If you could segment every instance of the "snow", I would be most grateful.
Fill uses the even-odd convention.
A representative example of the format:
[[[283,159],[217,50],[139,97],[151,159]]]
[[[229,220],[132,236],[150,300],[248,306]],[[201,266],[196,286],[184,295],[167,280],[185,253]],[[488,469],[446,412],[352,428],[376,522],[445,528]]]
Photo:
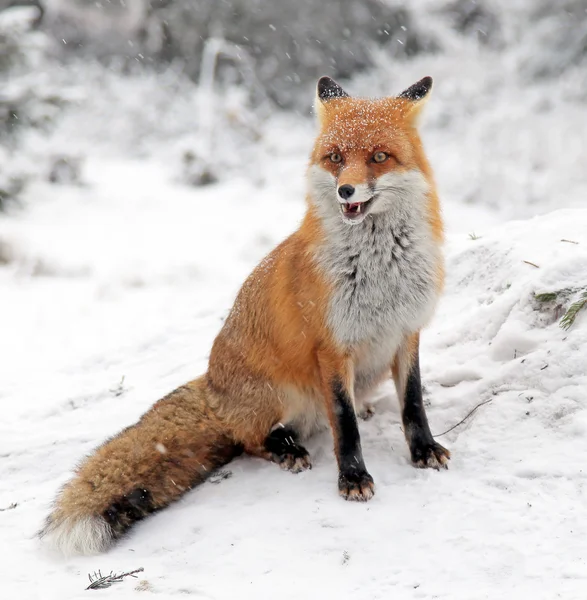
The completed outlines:
[[[179,83],[172,70],[158,77],[120,78],[89,64],[55,71],[32,72],[15,86],[58,89],[72,106],[51,129],[23,133],[18,153],[2,149],[3,165],[30,178],[22,196],[23,207],[0,217],[0,401],[4,409],[0,430],[0,538],[2,598],[85,599],[88,573],[145,569],[143,574],[96,593],[115,598],[156,597],[249,598],[444,598],[452,600],[584,598],[587,573],[584,458],[587,454],[587,310],[567,332],[559,327],[560,316],[587,284],[587,210],[584,206],[584,106],[567,97],[574,73],[560,76],[560,94],[551,94],[546,81],[532,85],[515,77],[527,46],[510,51],[497,63],[490,52],[469,53],[455,40],[443,56],[425,56],[407,64],[385,64],[352,82],[348,91],[397,92],[430,72],[436,81],[423,126],[426,144],[439,181],[447,225],[447,283],[441,304],[422,341],[422,372],[433,433],[449,430],[484,401],[464,423],[438,439],[453,452],[448,472],[417,470],[410,465],[392,385],[382,387],[372,420],[360,424],[365,461],[376,482],[376,497],[364,506],[343,502],[336,492],[337,469],[328,432],[308,442],[314,469],[294,476],[260,460],[242,457],[226,467],[232,477],[204,485],[139,525],[107,555],[64,560],[46,553],[35,536],[58,490],[82,456],[138,418],[155,400],[205,370],[209,350],[242,280],[264,255],[297,226],[303,214],[304,170],[314,128],[307,117],[278,114],[254,123],[238,94],[212,100],[218,113],[214,149],[199,146],[196,87]],[[204,187],[189,187],[180,166],[182,153],[193,148],[210,159],[220,182]],[[47,181],[51,156],[82,156],[79,179],[52,184]],[[555,302],[539,302],[534,294],[562,291]]]
[[[0,221],[0,236],[15,245],[16,261],[2,268],[2,375],[0,398],[7,409],[0,431],[1,448],[0,509],[17,502],[16,509],[0,512],[6,597],[82,598],[86,572],[144,568],[149,590],[163,598],[189,594],[212,598],[264,597],[277,592],[281,598],[349,593],[360,598],[489,598],[506,588],[511,597],[580,598],[587,575],[583,542],[587,528],[581,515],[585,490],[584,459],[587,449],[585,350],[587,346],[587,317],[580,315],[569,332],[559,328],[557,311],[540,307],[533,294],[585,286],[587,271],[587,209],[566,209],[529,220],[476,229],[476,240],[463,231],[449,235],[446,291],[435,319],[423,338],[422,367],[432,429],[438,434],[455,424],[481,401],[491,400],[462,425],[440,439],[454,453],[449,472],[420,471],[410,466],[391,385],[385,386],[373,420],[361,424],[365,460],[378,485],[375,499],[364,506],[345,503],[337,496],[335,462],[328,433],[309,442],[315,468],[296,477],[260,460],[242,457],[227,467],[234,475],[218,485],[207,483],[175,505],[137,526],[130,536],[105,556],[64,561],[45,554],[34,536],[56,492],[81,457],[106,438],[132,422],[160,396],[203,371],[210,346],[242,278],[269,248],[296,226],[304,209],[300,198],[279,199],[280,180],[258,189],[244,180],[193,190],[166,181],[165,171],[147,162],[96,163],[88,165],[86,187],[40,185],[29,192],[45,197],[22,214]],[[126,581],[105,594],[130,598],[136,582]]]

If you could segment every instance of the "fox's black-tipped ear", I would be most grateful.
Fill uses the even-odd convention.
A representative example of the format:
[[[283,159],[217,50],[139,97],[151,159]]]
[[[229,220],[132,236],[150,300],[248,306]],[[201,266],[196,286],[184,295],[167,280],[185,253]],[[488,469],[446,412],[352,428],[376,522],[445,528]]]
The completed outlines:
[[[433,82],[431,77],[427,76],[422,79],[405,90],[397,97],[404,98],[415,102],[419,102],[425,98],[429,93],[432,88]]]
[[[418,123],[419,117],[423,108],[430,96],[430,92],[432,88],[433,82],[432,78],[427,76],[403,91],[398,97],[409,101],[405,109],[406,113],[412,124],[416,126]]]
[[[317,86],[317,93],[315,105],[315,110],[318,118],[318,122],[321,123],[324,121],[328,109],[327,105],[330,100],[349,97],[349,96],[338,83],[328,76],[324,76],[319,79]]]
[[[350,97],[349,96],[338,83],[328,76],[324,76],[319,79],[317,86],[317,97],[323,102],[336,98]]]

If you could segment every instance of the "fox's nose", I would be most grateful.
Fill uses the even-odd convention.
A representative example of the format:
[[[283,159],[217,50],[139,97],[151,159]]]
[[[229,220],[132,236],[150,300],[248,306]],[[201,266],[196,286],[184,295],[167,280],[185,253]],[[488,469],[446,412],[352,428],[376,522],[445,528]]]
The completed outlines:
[[[338,193],[340,197],[344,200],[346,200],[351,197],[354,193],[355,192],[355,188],[351,185],[350,184],[346,184],[341,186],[338,188]]]

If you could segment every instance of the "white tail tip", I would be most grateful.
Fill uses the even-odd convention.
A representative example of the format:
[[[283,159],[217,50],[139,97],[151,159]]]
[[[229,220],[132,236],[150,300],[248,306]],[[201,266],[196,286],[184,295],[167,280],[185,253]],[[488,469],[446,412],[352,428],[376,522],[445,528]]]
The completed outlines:
[[[110,526],[101,516],[88,516],[79,518],[69,517],[62,519],[50,517],[46,526],[39,535],[47,547],[58,552],[67,557],[77,555],[93,555],[103,552],[110,547],[113,540],[113,533]]]

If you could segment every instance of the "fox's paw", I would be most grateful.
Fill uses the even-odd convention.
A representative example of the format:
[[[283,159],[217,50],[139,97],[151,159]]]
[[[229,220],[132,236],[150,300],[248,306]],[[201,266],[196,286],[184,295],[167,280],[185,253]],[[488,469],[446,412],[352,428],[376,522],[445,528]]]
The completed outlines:
[[[375,490],[373,479],[369,473],[365,471],[351,471],[339,473],[338,486],[340,495],[347,500],[364,502],[369,500],[373,497]]]
[[[298,443],[298,436],[291,426],[281,425],[270,432],[265,440],[263,450],[258,454],[269,460],[278,464],[282,469],[297,473],[311,468],[311,460],[308,452],[302,445]]]
[[[448,469],[448,462],[450,459],[450,451],[445,448],[432,439],[429,441],[421,441],[417,443],[413,443],[411,449],[411,457],[413,465],[419,468]]]
[[[303,446],[295,445],[290,448],[287,453],[279,454],[272,454],[271,460],[279,465],[282,469],[290,471],[294,473],[298,473],[312,468],[310,456]]]

